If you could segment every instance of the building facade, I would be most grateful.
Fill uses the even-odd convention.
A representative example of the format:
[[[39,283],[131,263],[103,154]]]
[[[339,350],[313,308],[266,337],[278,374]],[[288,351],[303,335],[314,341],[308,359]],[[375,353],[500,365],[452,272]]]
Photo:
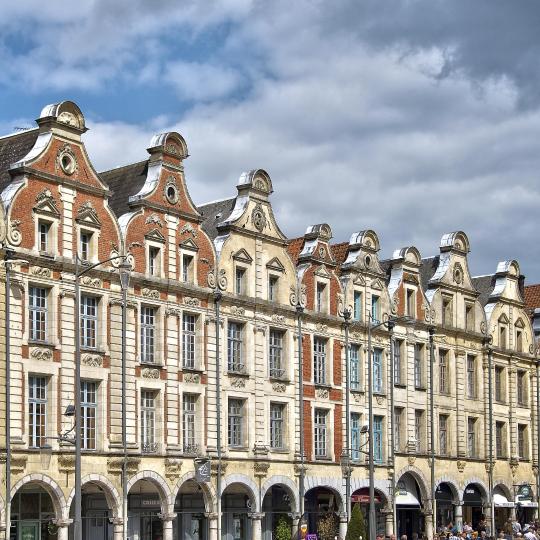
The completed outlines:
[[[83,538],[120,540],[125,532],[130,540],[225,540],[271,539],[278,522],[285,519],[296,528],[301,517],[312,531],[346,535],[348,483],[352,504],[368,501],[367,446],[369,358],[373,385],[373,445],[378,530],[383,533],[423,533],[430,539],[436,526],[494,518],[498,526],[508,517],[532,519],[538,505],[538,377],[532,325],[524,304],[522,279],[517,261],[500,262],[492,276],[471,277],[467,261],[470,244],[463,231],[443,235],[437,256],[423,259],[414,246],[397,249],[390,260],[379,260],[380,242],[374,230],[353,233],[349,242],[335,244],[329,224],[310,225],[302,238],[288,239],[279,228],[271,207],[272,178],[262,169],[241,174],[235,197],[196,206],[190,197],[183,166],[189,150],[180,133],[155,135],[143,161],[100,173],[94,169],[84,147],[85,120],[77,105],[69,101],[45,107],[37,121],[38,128],[0,138],[1,238],[10,274],[8,335],[1,324],[0,347],[3,358],[9,357],[10,394],[1,396],[0,446],[6,450],[6,403],[10,403],[9,448],[9,494],[3,482],[0,523],[5,539],[69,539],[74,511],[75,459],[72,443],[74,394],[80,391],[81,407]],[[75,258],[79,268],[99,264],[80,278],[79,328],[81,385],[75,390],[76,332]],[[123,301],[118,269],[123,255],[131,266],[125,333],[122,328]],[[211,458],[210,482],[198,482],[195,470],[198,458]],[[122,346],[126,346],[126,385],[122,385]],[[0,309],[6,314],[5,287],[0,287]],[[124,453],[122,402],[126,401]],[[5,361],[0,376],[6,381]]]

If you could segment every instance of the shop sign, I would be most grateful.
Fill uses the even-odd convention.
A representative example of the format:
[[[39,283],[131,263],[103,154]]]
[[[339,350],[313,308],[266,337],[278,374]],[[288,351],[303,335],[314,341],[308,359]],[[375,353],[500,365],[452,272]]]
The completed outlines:
[[[524,484],[520,486],[519,487],[517,495],[518,501],[532,501],[533,497],[533,495],[531,487],[529,484]]]
[[[402,495],[405,496],[408,494],[405,482],[401,481],[396,484],[396,490],[398,495]]]
[[[211,460],[208,458],[196,458],[194,461],[196,477],[196,481],[199,483],[206,483],[210,482],[211,478]]]
[[[141,502],[141,506],[152,506],[150,507],[160,506],[161,504],[160,500],[147,499],[143,499],[139,502]]]
[[[306,540],[318,540],[318,535],[316,534],[308,534],[306,538]]]

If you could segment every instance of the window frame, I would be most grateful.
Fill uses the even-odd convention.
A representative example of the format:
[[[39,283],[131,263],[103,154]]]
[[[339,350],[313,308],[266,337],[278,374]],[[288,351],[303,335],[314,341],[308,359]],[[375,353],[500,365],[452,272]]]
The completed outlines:
[[[246,367],[244,363],[245,331],[245,324],[237,321],[228,321],[227,326],[227,371],[231,373],[237,373],[244,374],[246,371]],[[231,331],[236,328],[236,331],[232,332]]]
[[[149,389],[143,388],[140,392],[141,438],[140,442],[141,446],[141,452],[144,454],[155,454],[158,449],[157,433],[158,417],[158,391],[154,389]]]
[[[287,404],[280,402],[270,402],[269,413],[269,420],[270,436],[269,441],[271,450],[276,451],[283,451],[287,449],[287,431],[286,427],[287,423]],[[274,415],[277,411],[280,415]]]
[[[199,395],[191,393],[182,393],[182,446],[184,454],[193,455],[198,454],[199,450],[197,427],[197,419]]]
[[[188,312],[182,312],[182,368],[196,370],[198,365],[197,358],[197,337],[198,315]],[[193,319],[189,321],[186,319]]]
[[[49,343],[49,303],[50,289],[40,284],[29,284],[28,291],[28,337],[29,341],[41,343]],[[43,291],[43,295],[37,299],[43,301],[43,305],[33,304],[33,298],[35,302],[36,296],[32,292],[35,291]]]
[[[383,349],[375,347],[372,353],[372,376],[373,392],[377,394],[384,394],[384,366],[383,368],[384,361],[383,356],[384,352]]]
[[[81,386],[80,390],[81,394],[81,448],[86,451],[96,451],[98,446],[98,429],[99,425],[98,418],[99,381],[91,380],[81,380]],[[94,400],[90,401],[85,398],[94,395]],[[93,419],[93,428],[89,423]],[[93,429],[93,440],[91,435]]]
[[[80,295],[80,345],[82,349],[94,350],[98,350],[100,346],[100,318],[99,314],[101,297],[85,293]],[[92,300],[96,303],[93,307],[95,313],[93,314],[89,313],[91,306],[86,304],[86,300]]]
[[[328,348],[328,340],[319,336],[314,336],[313,341],[313,381],[315,385],[327,385],[328,360],[327,362],[328,354],[327,350]]]
[[[314,409],[313,423],[314,435],[313,439],[314,453],[315,460],[322,460],[330,458],[330,454],[328,432],[328,426],[329,410],[318,407]],[[320,422],[322,418],[324,421]]]
[[[287,371],[287,368],[285,364],[287,355],[286,354],[286,333],[284,330],[270,327],[268,334],[268,360],[269,378],[280,379],[285,379]]]
[[[40,448],[46,443],[47,437],[47,432],[48,412],[49,376],[40,374],[28,374],[28,448]],[[36,384],[39,382],[44,384]]]
[[[242,449],[246,447],[245,434],[245,399],[233,397],[229,397],[227,411],[228,411],[227,420],[227,428],[228,426],[227,437],[228,447],[231,448]],[[237,407],[234,412],[231,412],[233,403],[237,405]],[[232,435],[234,435],[234,442],[232,436]]]
[[[161,365],[158,357],[159,353],[159,308],[153,305],[141,304],[139,318],[139,348],[140,364]]]

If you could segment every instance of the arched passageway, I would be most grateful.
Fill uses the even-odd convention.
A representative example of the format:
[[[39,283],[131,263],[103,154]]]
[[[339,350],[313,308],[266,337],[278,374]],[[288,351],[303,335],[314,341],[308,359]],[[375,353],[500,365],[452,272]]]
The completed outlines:
[[[339,514],[342,508],[342,503],[340,495],[335,491],[327,487],[315,487],[306,492],[305,497],[305,519],[308,525],[308,532],[313,534],[317,533],[319,537],[326,537],[333,538],[339,534]]]

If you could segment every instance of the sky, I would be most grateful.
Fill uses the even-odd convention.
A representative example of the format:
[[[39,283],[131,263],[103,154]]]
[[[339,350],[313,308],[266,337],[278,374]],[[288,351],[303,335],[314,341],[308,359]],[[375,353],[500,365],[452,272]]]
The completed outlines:
[[[185,163],[188,186],[196,204],[235,195],[237,179],[244,170],[263,168],[271,175],[274,188],[272,203],[280,226],[289,237],[301,236],[309,224],[330,223],[335,241],[347,241],[353,232],[373,228],[380,237],[382,259],[390,257],[395,249],[414,244],[425,258],[438,253],[441,235],[449,231],[465,230],[471,243],[470,268],[473,275],[492,273],[500,260],[517,259],[529,283],[540,282],[539,248],[540,166],[540,4],[537,0],[287,0],[115,0],[63,1],[22,0],[0,3],[0,134],[33,125],[43,105],[69,99],[80,105],[90,130],[84,137],[90,156],[99,171],[143,159],[153,133],[176,130],[187,140],[190,156]]]

